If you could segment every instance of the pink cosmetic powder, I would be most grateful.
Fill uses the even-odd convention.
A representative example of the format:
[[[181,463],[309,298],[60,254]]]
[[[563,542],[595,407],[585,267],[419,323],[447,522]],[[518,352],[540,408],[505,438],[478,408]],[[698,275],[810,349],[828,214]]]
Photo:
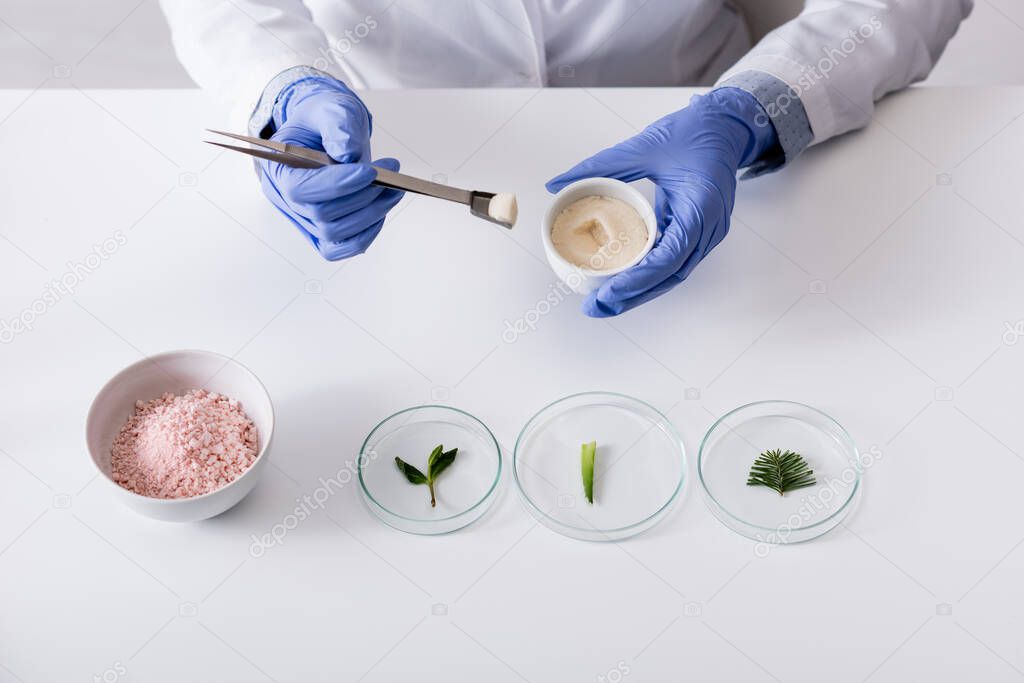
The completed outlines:
[[[130,416],[115,440],[111,452],[112,474],[114,481],[126,489],[145,496],[159,498],[185,498],[209,493],[235,480],[254,463],[258,450],[258,436],[256,428],[237,401],[219,394],[197,389],[180,396],[169,393],[148,402],[137,401],[134,414]]]

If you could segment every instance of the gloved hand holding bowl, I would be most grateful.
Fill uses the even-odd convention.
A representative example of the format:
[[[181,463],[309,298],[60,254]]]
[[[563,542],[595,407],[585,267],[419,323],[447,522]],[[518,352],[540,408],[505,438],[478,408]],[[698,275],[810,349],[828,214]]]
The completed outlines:
[[[595,241],[607,251],[622,234],[628,236],[619,250],[634,248],[647,252],[640,262],[618,273],[617,262],[591,264],[590,271],[616,271],[587,294],[582,310],[591,317],[617,316],[670,290],[684,280],[700,262],[727,234],[735,198],[737,170],[779,152],[776,131],[756,98],[736,88],[722,88],[692,99],[691,105],[654,122],[637,135],[592,156],[547,182],[547,189],[554,193],[587,178],[602,177],[628,182],[646,178],[656,185],[656,225],[659,236],[650,242],[653,248],[641,244],[629,226],[629,214],[609,215],[597,209],[592,216],[581,216],[577,230],[589,232],[600,230],[604,235]],[[633,208],[644,211],[634,200]]]

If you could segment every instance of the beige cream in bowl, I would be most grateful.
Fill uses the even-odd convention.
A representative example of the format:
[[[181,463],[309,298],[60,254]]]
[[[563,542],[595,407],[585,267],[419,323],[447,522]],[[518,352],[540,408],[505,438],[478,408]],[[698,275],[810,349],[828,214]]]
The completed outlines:
[[[578,294],[589,294],[610,277],[639,263],[652,248],[657,237],[657,226],[653,208],[641,193],[626,183],[609,178],[589,178],[570,184],[556,194],[546,214],[542,227],[542,239],[549,264],[562,281]]]

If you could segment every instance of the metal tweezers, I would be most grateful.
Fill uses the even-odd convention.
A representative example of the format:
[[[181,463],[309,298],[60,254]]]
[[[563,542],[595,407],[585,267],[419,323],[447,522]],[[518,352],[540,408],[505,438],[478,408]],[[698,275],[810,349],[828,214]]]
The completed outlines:
[[[512,224],[493,218],[488,211],[491,200],[496,193],[466,190],[429,181],[374,166],[378,174],[373,185],[405,191],[468,205],[472,215],[511,229]],[[295,145],[222,131],[207,129],[209,132],[242,141],[263,149],[257,149],[210,141],[205,141],[209,144],[279,163],[292,167],[313,169],[337,163],[327,153]]]

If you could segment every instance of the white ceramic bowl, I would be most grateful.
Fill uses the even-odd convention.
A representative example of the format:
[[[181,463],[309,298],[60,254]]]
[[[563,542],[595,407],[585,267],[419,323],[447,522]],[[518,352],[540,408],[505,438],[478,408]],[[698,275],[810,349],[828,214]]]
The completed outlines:
[[[210,518],[231,508],[252,490],[267,463],[274,430],[274,411],[268,392],[256,376],[240,363],[220,354],[195,350],[180,350],[155,355],[126,367],[107,382],[94,399],[87,416],[86,437],[88,451],[107,488],[126,505],[141,515],[165,521],[186,522]],[[198,387],[236,399],[257,428],[259,449],[253,465],[238,478],[215,491],[199,496],[177,499],[158,499],[137,494],[116,484],[111,475],[111,448],[114,440],[134,409],[136,400],[151,400],[169,392],[179,395]]]
[[[585,295],[595,290],[614,274],[624,271],[640,262],[652,248],[657,238],[657,223],[654,210],[646,198],[632,186],[619,180],[607,178],[587,178],[566,186],[554,196],[545,214],[542,225],[542,241],[548,262],[558,277],[576,293]],[[562,257],[553,244],[551,233],[554,222],[559,213],[572,203],[587,196],[606,196],[621,200],[632,206],[640,215],[647,225],[648,237],[646,244],[633,260],[619,268],[604,270],[594,270],[577,266]]]

